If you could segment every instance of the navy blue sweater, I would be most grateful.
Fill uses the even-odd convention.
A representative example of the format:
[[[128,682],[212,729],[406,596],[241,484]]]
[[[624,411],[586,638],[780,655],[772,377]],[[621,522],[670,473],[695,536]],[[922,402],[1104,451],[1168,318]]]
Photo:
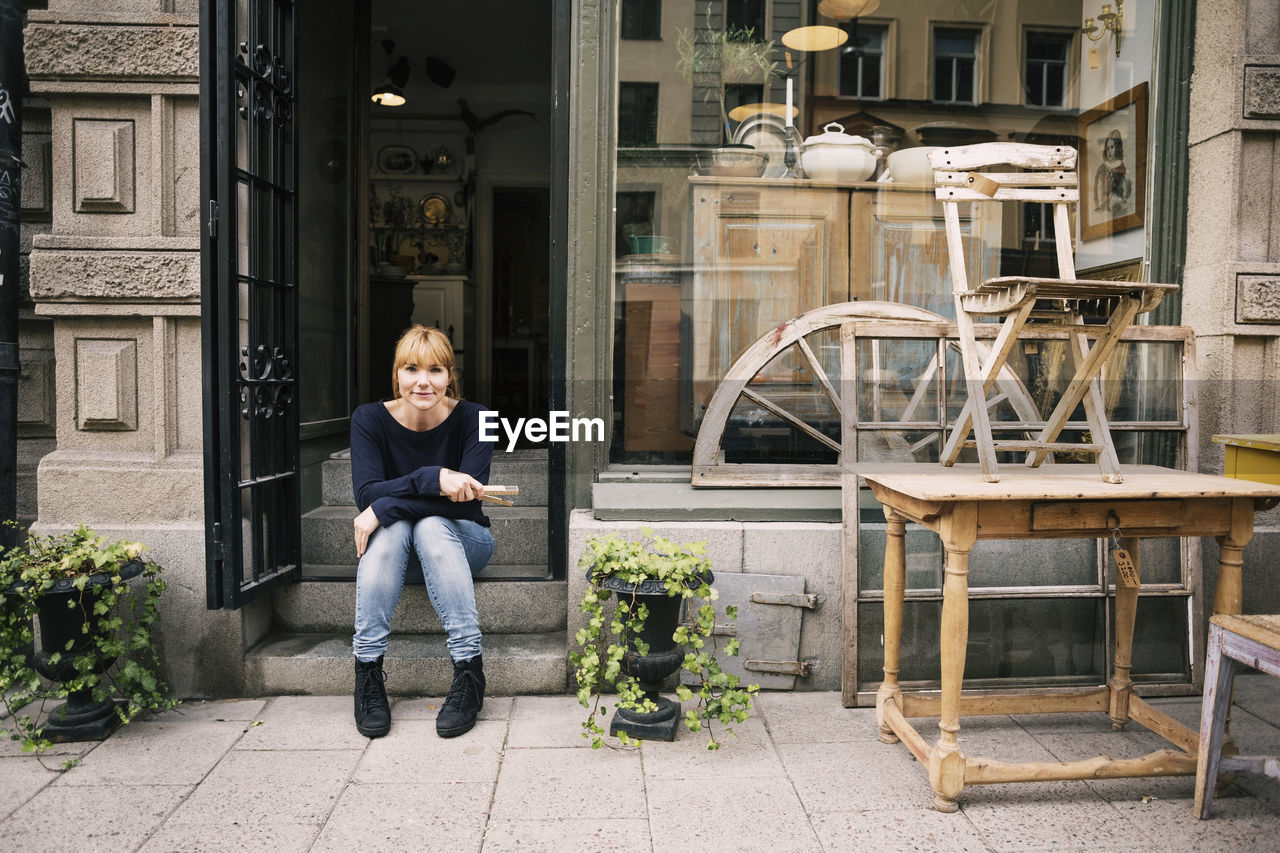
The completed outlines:
[[[485,408],[473,402],[459,401],[444,422],[430,430],[416,431],[406,428],[393,417],[383,402],[368,403],[357,408],[351,417],[351,450],[353,487],[357,505],[361,511],[371,506],[380,524],[384,526],[405,519],[416,521],[429,516],[471,520],[487,527],[491,523],[481,510],[479,501],[455,502],[439,495],[439,475],[442,467],[468,474],[483,484],[488,484],[493,443],[479,441],[479,414]]]

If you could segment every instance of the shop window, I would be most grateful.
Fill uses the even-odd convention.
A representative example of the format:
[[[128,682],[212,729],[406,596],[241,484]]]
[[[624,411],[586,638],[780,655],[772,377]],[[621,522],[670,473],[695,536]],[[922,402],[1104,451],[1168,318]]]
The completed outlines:
[[[980,31],[951,28],[936,28],[934,32],[933,42],[934,50],[934,72],[933,101],[945,103],[977,103],[978,49],[980,41]]]
[[[725,0],[726,32],[739,35],[741,41],[761,41],[765,40],[766,26],[765,14],[766,6],[765,0]]]
[[[1068,59],[1073,38],[1072,34],[1031,31],[1026,34],[1024,80],[1026,105],[1053,108],[1067,107]]]
[[[887,27],[860,25],[841,49],[839,70],[840,76],[839,95],[859,98],[880,99],[885,98],[885,47],[887,39]]]
[[[612,360],[593,377],[609,384],[613,419],[609,453],[616,470],[712,484],[714,477],[736,476],[735,485],[831,485],[839,481],[843,415],[852,411],[858,460],[934,463],[965,399],[960,359],[946,327],[955,316],[945,230],[924,148],[996,141],[1072,146],[1096,159],[1078,174],[1091,190],[1102,139],[1114,129],[1126,136],[1126,174],[1159,175],[1175,148],[1139,144],[1137,121],[1159,128],[1158,102],[1121,98],[1137,85],[1171,86],[1168,74],[1141,46],[1160,43],[1157,21],[1171,22],[1167,4],[1155,2],[1126,22],[1122,75],[1089,72],[1080,60],[1078,26],[1097,6],[1012,0],[881,4],[874,20],[843,23],[850,39],[827,51],[794,52],[789,70],[782,50],[762,48],[795,27],[826,23],[812,3],[697,0],[677,18],[668,13],[662,42],[617,41],[618,80],[662,82],[662,132],[656,133],[657,86],[623,84],[614,177],[616,254],[611,272]],[[1095,684],[1107,675],[1106,645],[1114,610],[1107,553],[1090,540],[982,544],[974,556],[971,686],[990,686],[1011,678],[1063,686]],[[1113,354],[1105,377],[1104,400],[1120,462],[1180,466],[1197,463],[1183,369],[1190,342],[1164,326],[1134,326]],[[1186,684],[1191,645],[1186,614],[1198,609],[1197,543],[1171,540],[1143,547],[1143,612],[1162,622],[1133,654],[1144,681]],[[1028,200],[1016,213],[978,204],[959,212],[966,264],[974,279],[1053,274],[1057,255],[1050,208]],[[990,414],[1002,439],[1026,438],[1024,410],[1047,411],[1069,382],[1073,361],[1065,342],[1046,329],[1043,339],[1020,341],[1011,357],[1012,382]],[[860,503],[856,640],[862,689],[879,683],[884,515],[868,496]],[[1095,238],[1080,237],[1071,248],[1079,277],[1125,279],[1165,260],[1149,256],[1150,235],[1176,224],[1176,211],[1151,209]],[[821,132],[831,122],[888,150],[865,174],[798,179],[796,138]],[[934,535],[909,531],[906,635],[936,642],[945,557]],[[818,328],[788,350],[771,348],[793,318],[826,310],[859,313],[845,381],[839,326]],[[756,152],[722,151],[725,115],[751,102],[762,106],[728,129]],[[903,661],[903,677],[924,685],[936,678],[936,654]],[[1086,441],[1087,424],[1076,414],[1064,441]],[[710,463],[693,448],[720,426]],[[740,397],[713,399],[749,369]],[[593,299],[605,288],[600,278],[574,286]],[[695,62],[694,45],[710,46],[712,60]],[[882,315],[912,317],[928,322],[880,321]],[[1093,461],[1063,451],[1057,462]]]
[[[621,0],[621,30],[620,35],[622,39],[651,40],[660,39],[661,9],[661,0]]]
[[[657,143],[658,100],[659,84],[647,82],[622,82],[619,86],[618,111],[618,146],[651,146]]]

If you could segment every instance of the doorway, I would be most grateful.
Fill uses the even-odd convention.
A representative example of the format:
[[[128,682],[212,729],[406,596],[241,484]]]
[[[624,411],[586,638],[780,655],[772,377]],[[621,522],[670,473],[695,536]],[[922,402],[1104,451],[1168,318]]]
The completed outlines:
[[[499,16],[488,5],[454,1],[425,4],[411,0],[376,0],[370,6],[369,91],[389,86],[395,96],[381,104],[366,100],[364,186],[367,258],[356,297],[358,383],[355,404],[386,398],[391,350],[400,331],[412,323],[436,325],[451,336],[459,369],[461,394],[490,408],[523,416],[547,409],[550,254],[550,183],[552,116],[552,0],[503,5]]]

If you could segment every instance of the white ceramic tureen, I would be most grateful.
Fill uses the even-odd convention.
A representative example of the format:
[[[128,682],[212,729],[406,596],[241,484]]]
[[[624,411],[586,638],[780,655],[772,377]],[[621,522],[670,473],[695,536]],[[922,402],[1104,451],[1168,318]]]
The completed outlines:
[[[824,126],[824,133],[808,137],[802,145],[801,163],[806,176],[814,180],[840,182],[854,182],[866,180],[876,168],[877,155],[870,141],[864,137],[845,134],[842,125],[833,122]]]

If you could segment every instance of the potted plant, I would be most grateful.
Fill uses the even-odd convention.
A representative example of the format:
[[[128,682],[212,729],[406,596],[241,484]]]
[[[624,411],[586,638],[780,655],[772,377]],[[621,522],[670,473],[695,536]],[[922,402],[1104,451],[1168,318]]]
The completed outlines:
[[[677,70],[694,88],[703,90],[705,100],[717,99],[720,109],[720,119],[727,141],[731,138],[729,117],[725,102],[725,84],[763,83],[767,89],[770,79],[778,73],[778,63],[772,58],[775,42],[757,40],[754,29],[731,26],[721,29],[714,23],[708,10],[703,26],[677,32]]]
[[[586,571],[588,584],[579,607],[588,617],[587,625],[576,632],[577,649],[571,653],[579,702],[589,710],[583,733],[596,749],[604,743],[600,699],[606,684],[617,690],[617,711],[609,731],[627,747],[643,739],[674,740],[682,705],[660,695],[661,681],[681,667],[695,678],[694,686],[679,685],[675,691],[681,701],[697,703],[683,714],[683,722],[692,732],[708,729],[708,750],[720,748],[713,729],[715,722],[728,726],[746,721],[757,685],[741,686],[736,675],[723,672],[717,656],[714,578],[704,542],[677,544],[642,527],[642,540],[628,541],[614,534],[590,537],[578,566]],[[737,655],[739,641],[734,637],[725,644],[724,654]],[[736,607],[726,606],[723,613],[728,620],[736,618]],[[682,606],[688,611],[689,623],[679,625]]]
[[[5,709],[4,731],[26,751],[46,749],[53,742],[100,740],[144,711],[162,711],[178,704],[167,697],[167,686],[158,678],[158,654],[153,629],[164,584],[160,577],[161,567],[140,557],[144,547],[139,542],[108,541],[83,525],[70,532],[47,536],[29,535],[24,543],[0,553],[0,689]],[[46,701],[66,699],[39,721]]]

